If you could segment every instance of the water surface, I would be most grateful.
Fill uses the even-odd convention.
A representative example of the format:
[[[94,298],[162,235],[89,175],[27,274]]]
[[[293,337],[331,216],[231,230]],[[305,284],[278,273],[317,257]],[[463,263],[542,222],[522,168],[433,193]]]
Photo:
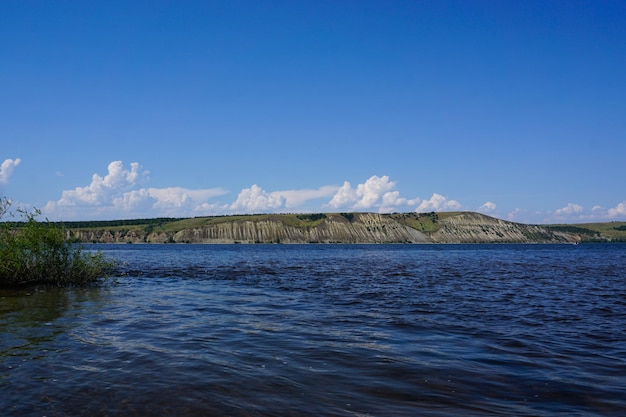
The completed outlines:
[[[529,415],[626,416],[626,245],[98,245],[98,249],[123,263],[114,279],[94,288],[0,290],[0,408],[3,416],[371,416]]]

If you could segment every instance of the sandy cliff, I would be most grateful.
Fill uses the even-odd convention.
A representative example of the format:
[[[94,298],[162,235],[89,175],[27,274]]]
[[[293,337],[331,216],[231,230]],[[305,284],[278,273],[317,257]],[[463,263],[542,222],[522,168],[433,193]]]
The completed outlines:
[[[431,241],[439,243],[504,243],[508,242],[523,243],[532,243],[536,242],[549,243],[574,242],[578,239],[571,234],[551,231],[538,225],[528,225],[510,222],[483,215],[478,213],[467,212],[446,218],[440,222],[440,228],[430,235]]]
[[[352,221],[338,214],[329,214],[316,226],[297,227],[285,223],[280,220],[280,216],[273,216],[265,220],[249,220],[219,223],[191,229],[184,229],[174,234],[173,239],[177,242],[210,243],[359,243],[409,243],[428,242],[429,240],[424,234],[416,230],[398,223],[389,218],[377,214],[364,213],[356,215]]]
[[[300,243],[508,243],[529,243],[574,242],[578,237],[569,233],[552,231],[540,226],[513,223],[476,213],[464,212],[438,216],[434,213],[426,214],[411,213],[395,215],[368,213],[318,214],[313,221],[305,215],[267,215],[209,218],[192,226],[183,223],[177,228],[172,226],[167,230],[154,231],[152,227],[69,229],[68,236],[83,242],[116,243]],[[295,216],[309,221],[293,222]]]

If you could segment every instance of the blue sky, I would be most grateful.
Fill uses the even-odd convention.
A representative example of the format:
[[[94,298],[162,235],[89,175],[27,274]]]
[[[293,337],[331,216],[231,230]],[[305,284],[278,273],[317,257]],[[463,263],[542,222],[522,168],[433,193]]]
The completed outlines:
[[[0,1],[0,193],[21,207],[39,207],[50,220],[109,219],[170,216],[180,217],[238,213],[367,211],[388,212],[471,210],[518,222],[540,223],[626,220],[626,3],[618,1],[179,1]]]

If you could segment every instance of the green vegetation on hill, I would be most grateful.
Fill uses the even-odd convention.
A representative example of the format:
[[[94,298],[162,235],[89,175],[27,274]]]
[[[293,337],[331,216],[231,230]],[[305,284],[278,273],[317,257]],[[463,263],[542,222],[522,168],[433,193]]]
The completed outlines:
[[[440,226],[439,224],[440,216],[449,217],[449,213],[439,213],[431,212],[429,213],[394,213],[390,215],[390,217],[401,224],[408,226],[421,232],[434,232],[438,230]]]
[[[184,219],[182,218],[154,218],[150,219],[133,219],[115,220],[93,221],[74,221],[59,223],[53,223],[56,225],[61,225],[67,228],[94,229],[101,228],[112,228],[126,226],[158,226],[175,221]]]
[[[550,230],[565,232],[579,235],[582,242],[626,242],[626,222],[603,222],[599,223],[571,224],[550,225],[545,227]]]

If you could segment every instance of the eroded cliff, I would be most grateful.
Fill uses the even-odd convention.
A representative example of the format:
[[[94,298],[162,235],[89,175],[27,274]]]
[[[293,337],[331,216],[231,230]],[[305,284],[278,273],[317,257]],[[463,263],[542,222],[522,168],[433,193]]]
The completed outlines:
[[[157,230],[153,227],[101,228],[69,228],[67,236],[82,242],[115,243],[508,243],[540,243],[573,242],[578,239],[575,234],[553,231],[541,226],[513,223],[476,213],[464,212],[457,213],[437,214],[433,213],[423,214],[412,213],[400,214],[355,213],[303,215],[273,214],[249,216],[230,216],[176,221],[163,225]]]
[[[552,231],[540,226],[509,222],[477,213],[465,212],[457,215],[448,217],[440,222],[440,228],[429,236],[433,242],[442,243],[532,243],[538,242],[545,243],[551,243],[574,242],[578,240],[575,236],[565,233]]]

